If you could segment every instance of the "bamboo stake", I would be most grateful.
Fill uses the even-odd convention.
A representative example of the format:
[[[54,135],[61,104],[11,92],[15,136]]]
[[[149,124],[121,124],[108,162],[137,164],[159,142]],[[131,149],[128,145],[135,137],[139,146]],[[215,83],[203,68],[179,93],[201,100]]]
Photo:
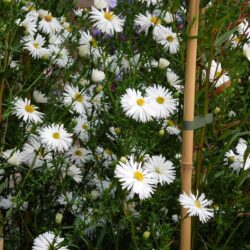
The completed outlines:
[[[3,238],[0,238],[0,250],[3,250],[4,241]]]
[[[195,88],[196,74],[196,67],[197,45],[198,24],[199,8],[199,0],[189,0],[189,6],[188,21],[190,26],[188,34],[189,38],[187,42],[186,66],[185,73],[184,105],[184,112],[183,117],[184,121],[188,121],[192,122],[194,119]],[[181,172],[181,190],[190,195],[192,183],[193,155],[193,130],[187,130],[186,131],[184,127],[183,134],[182,149]],[[181,250],[191,250],[191,218],[187,216],[187,209],[183,208],[181,210],[182,223],[181,224]]]

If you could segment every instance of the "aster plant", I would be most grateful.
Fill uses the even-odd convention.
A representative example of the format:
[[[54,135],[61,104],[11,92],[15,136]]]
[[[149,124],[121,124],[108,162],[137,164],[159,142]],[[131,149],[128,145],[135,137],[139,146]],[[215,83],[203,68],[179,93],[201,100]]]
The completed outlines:
[[[243,1],[201,1],[200,32],[198,36],[198,44],[196,98],[196,115],[214,114],[214,120],[212,124],[195,131],[194,154],[193,189],[192,193],[182,193],[180,186],[180,167],[183,100],[186,43],[188,39],[187,9],[185,1],[151,0],[117,1],[113,0],[94,0],[87,9],[74,1],[11,1],[3,0],[0,9],[0,167],[0,232],[6,249],[179,249],[180,208],[186,208],[193,221],[193,249],[248,249],[249,221],[249,171],[250,167],[249,148],[249,43],[250,33],[248,16],[249,6]]]

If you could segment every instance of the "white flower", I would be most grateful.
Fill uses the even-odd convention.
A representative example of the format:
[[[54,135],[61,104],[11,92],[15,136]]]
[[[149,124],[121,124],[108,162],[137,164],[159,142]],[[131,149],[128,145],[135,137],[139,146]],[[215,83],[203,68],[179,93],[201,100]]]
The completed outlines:
[[[98,43],[95,38],[91,35],[89,31],[83,31],[85,32],[80,32],[81,35],[79,43],[80,43],[79,52],[80,56],[85,57],[88,55],[93,55],[93,56],[95,59],[99,57],[100,57],[100,48],[98,47]]]
[[[45,34],[52,35],[58,33],[62,30],[62,25],[61,27],[60,22],[47,11],[43,11],[41,10],[37,12],[40,14],[38,15],[42,18],[39,22],[38,25],[38,29],[45,33]]]
[[[73,9],[74,14],[79,17],[81,17],[83,14],[83,9],[82,8],[78,8],[74,10]]]
[[[86,142],[88,139],[89,138],[88,131],[90,127],[90,123],[88,121],[86,116],[81,116],[77,118],[76,117],[76,121],[77,123],[73,130],[74,134],[80,139],[84,142]]]
[[[52,158],[52,157],[51,153],[45,151],[41,144],[40,139],[38,136],[32,135],[24,145],[21,154],[21,160],[28,165],[35,168],[37,167],[41,167],[46,161],[49,166]]]
[[[39,59],[48,54],[48,49],[47,49],[43,47],[45,43],[45,38],[43,37],[39,34],[37,34],[36,38],[35,38],[31,36],[24,37],[22,40],[24,43],[24,49],[28,50],[30,55],[35,59]]]
[[[104,0],[94,0],[94,6],[98,9],[103,9],[108,7],[108,5],[106,1]]]
[[[162,44],[167,51],[169,51],[170,54],[175,54],[178,52],[179,48],[179,41],[176,33],[173,32],[172,29],[167,27],[166,29],[165,27],[160,30],[156,30],[154,33],[154,38],[158,43]]]
[[[72,192],[66,192],[66,194],[64,194],[60,195],[58,199],[57,198],[57,202],[61,205],[66,205],[70,203],[71,203],[72,199],[73,201],[73,196]]]
[[[61,152],[65,150],[68,150],[72,143],[72,137],[71,139],[72,134],[68,133],[64,128],[64,125],[62,124],[60,125],[56,124],[52,124],[52,125],[41,128],[39,132],[42,144],[44,144],[47,149],[49,150]]]
[[[179,135],[181,131],[180,130],[174,123],[173,121],[167,119],[167,120],[164,121],[163,128],[165,128],[168,133],[172,135]]]
[[[172,216],[173,223],[174,221],[176,223],[180,221],[180,219],[178,215],[177,214],[175,214],[173,215]]]
[[[18,25],[24,27],[25,29],[25,34],[27,35],[34,36],[34,35],[37,31],[37,27],[36,22],[32,19],[28,18],[26,18]]]
[[[232,168],[233,172],[234,172],[238,174],[243,167],[244,158],[240,155],[236,154],[231,150],[227,151],[229,152],[226,152],[224,160],[226,166],[227,165],[229,164],[230,168]]]
[[[57,46],[53,45],[49,45],[49,50],[51,55],[51,59],[53,63],[54,63],[60,68],[66,68],[64,67],[72,65],[73,62],[71,56],[70,58],[69,53],[67,49],[65,48],[61,48]]]
[[[1,196],[0,197],[0,207],[7,210],[8,209],[13,206],[13,207],[15,206],[13,202],[13,198],[11,194],[10,194],[6,197],[8,198],[5,198]]]
[[[243,54],[250,62],[250,44],[245,43],[243,47]]]
[[[78,86],[75,87],[71,85],[67,84],[65,87],[65,91],[63,94],[64,98],[64,102],[66,105],[71,107],[71,109],[79,114],[83,115],[86,113],[86,109],[90,108],[93,105],[89,102],[90,98],[84,91],[80,91]]]
[[[25,98],[24,102],[21,98],[19,98],[15,100],[15,101],[13,109],[13,114],[17,115],[18,118],[22,118],[25,122],[32,122],[37,123],[42,121],[43,114],[42,113],[37,111],[38,107],[35,106],[31,104],[31,101],[26,98]]]
[[[64,240],[65,239],[58,236],[57,236],[52,232],[49,231],[42,234],[35,238],[33,243],[32,250],[47,250],[53,248],[53,249],[62,250],[68,250],[68,248],[64,246],[62,246],[62,243]]]
[[[156,4],[161,2],[163,0],[139,0],[140,2],[148,4],[146,5],[148,6],[153,5],[157,5]]]
[[[91,76],[91,80],[94,82],[100,82],[104,80],[105,78],[105,73],[102,71],[96,70],[98,69],[93,69]]]
[[[92,159],[92,155],[91,151],[85,148],[79,147],[75,145],[76,146],[72,146],[66,154],[67,157],[69,157],[70,161],[75,164],[78,165],[84,164],[86,162]]]
[[[173,21],[174,23],[174,15],[171,13],[167,11],[164,15],[163,20],[168,24],[172,23]]]
[[[243,159],[242,162],[242,169],[243,167],[245,171],[246,170],[250,168],[250,152],[247,156],[246,154],[246,160],[245,157],[245,153],[247,149],[248,146],[247,141],[241,138],[240,138],[238,143],[236,147],[236,151],[241,158]]]
[[[210,82],[214,82],[216,88],[229,81],[230,79],[228,75],[224,72],[223,71],[222,66],[221,68],[221,63],[216,63],[213,59],[211,66],[210,72],[209,79]]]
[[[65,38],[61,35],[52,35],[49,37],[49,41],[50,45],[60,45],[64,42]]]
[[[80,169],[78,168],[74,165],[70,166],[67,172],[67,176],[68,175],[74,179],[77,183],[80,183],[81,182],[83,177],[82,177]]]
[[[247,37],[248,39],[250,36],[250,28],[249,23],[245,18],[238,26],[238,31],[240,35],[243,35]]]
[[[15,149],[10,149],[5,151],[2,153],[2,157],[5,158],[6,161],[11,165],[15,166],[19,166],[21,163],[21,154],[20,150],[18,150],[14,148]]]
[[[140,27],[140,28],[138,32],[142,32],[143,31],[147,34],[150,27],[153,27],[153,32],[154,34],[158,32],[160,33],[164,26],[161,25],[161,20],[158,16],[151,14],[148,12],[146,12],[146,15],[140,14],[136,16],[134,22],[136,23],[134,24]]]
[[[37,90],[34,90],[33,93],[33,97],[36,103],[47,103],[48,101],[48,97],[45,96],[45,94]]]
[[[173,86],[177,91],[182,92],[183,90],[183,86],[181,84],[181,79],[180,81],[179,76],[176,75],[171,69],[167,69],[167,73],[166,74],[167,80],[171,86]]]
[[[146,122],[152,120],[152,116],[154,115],[154,111],[152,109],[149,104],[149,100],[148,98],[144,98],[139,90],[136,90],[130,88],[126,90],[126,94],[124,94],[121,98],[121,104],[123,109],[125,113],[128,117],[131,117],[137,121],[144,122]]]
[[[159,155],[160,156],[151,156],[145,163],[144,168],[149,171],[148,172],[152,174],[154,179],[159,183],[162,185],[165,183],[169,184],[173,182],[175,178],[175,170],[172,162],[167,160],[163,156]]]
[[[140,199],[142,200],[151,197],[154,191],[154,189],[156,182],[153,178],[152,174],[148,172],[148,170],[142,168],[140,163],[134,161],[133,157],[131,157],[130,161],[124,163],[120,161],[115,170],[115,177],[119,179],[119,180],[122,184],[122,189],[130,191],[130,197],[134,197],[134,194],[138,194]]]
[[[91,14],[90,19],[94,22],[93,26],[105,33],[109,35],[113,35],[115,31],[116,32],[122,32],[125,20],[120,18],[121,17],[117,16],[112,12],[110,12],[108,8],[104,11],[105,10],[99,10],[92,6],[92,9],[90,13]]]
[[[231,118],[236,117],[236,113],[232,110],[228,112],[228,117]]]
[[[213,214],[213,209],[209,208],[208,208],[212,203],[212,201],[205,199],[205,195],[203,192],[198,199],[198,191],[196,196],[194,196],[191,192],[188,196],[185,192],[179,196],[179,201],[180,203],[183,207],[188,209],[188,212],[189,216],[199,216],[199,220],[203,223],[206,223],[209,219],[213,217],[214,213]]]
[[[155,85],[146,89],[146,98],[148,98],[151,109],[155,111],[154,117],[159,118],[164,118],[168,117],[175,112],[176,108],[176,101],[172,96],[170,91],[169,91],[165,88],[159,85]]]
[[[170,63],[167,59],[163,58],[160,58],[158,64],[158,65],[160,69],[164,69],[168,67],[170,64]]]

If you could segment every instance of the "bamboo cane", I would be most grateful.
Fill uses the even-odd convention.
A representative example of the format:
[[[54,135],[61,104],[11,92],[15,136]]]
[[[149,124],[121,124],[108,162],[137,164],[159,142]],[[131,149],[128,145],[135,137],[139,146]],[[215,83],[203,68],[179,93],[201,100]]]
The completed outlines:
[[[184,121],[194,121],[194,113],[195,91],[196,67],[197,45],[198,24],[199,10],[199,0],[189,0],[189,6],[188,21],[190,25],[188,35],[186,61],[185,77],[184,100],[184,112],[183,117]],[[187,130],[186,131],[184,127],[183,134],[182,149],[181,172],[181,190],[188,194],[191,192],[192,180],[193,158],[193,130]],[[187,216],[187,209],[183,208],[181,210],[182,223],[181,224],[181,250],[191,250],[191,218]]]
[[[4,241],[3,238],[0,238],[0,250],[3,250]]]

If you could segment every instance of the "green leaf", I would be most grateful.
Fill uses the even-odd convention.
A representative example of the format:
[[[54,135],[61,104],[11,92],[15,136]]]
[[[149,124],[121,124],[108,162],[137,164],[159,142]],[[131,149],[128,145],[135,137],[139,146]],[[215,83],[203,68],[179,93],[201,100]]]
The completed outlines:
[[[231,30],[225,33],[216,39],[215,44],[215,46],[219,46],[221,45],[230,38],[230,37],[237,29],[237,27],[236,27]]]

